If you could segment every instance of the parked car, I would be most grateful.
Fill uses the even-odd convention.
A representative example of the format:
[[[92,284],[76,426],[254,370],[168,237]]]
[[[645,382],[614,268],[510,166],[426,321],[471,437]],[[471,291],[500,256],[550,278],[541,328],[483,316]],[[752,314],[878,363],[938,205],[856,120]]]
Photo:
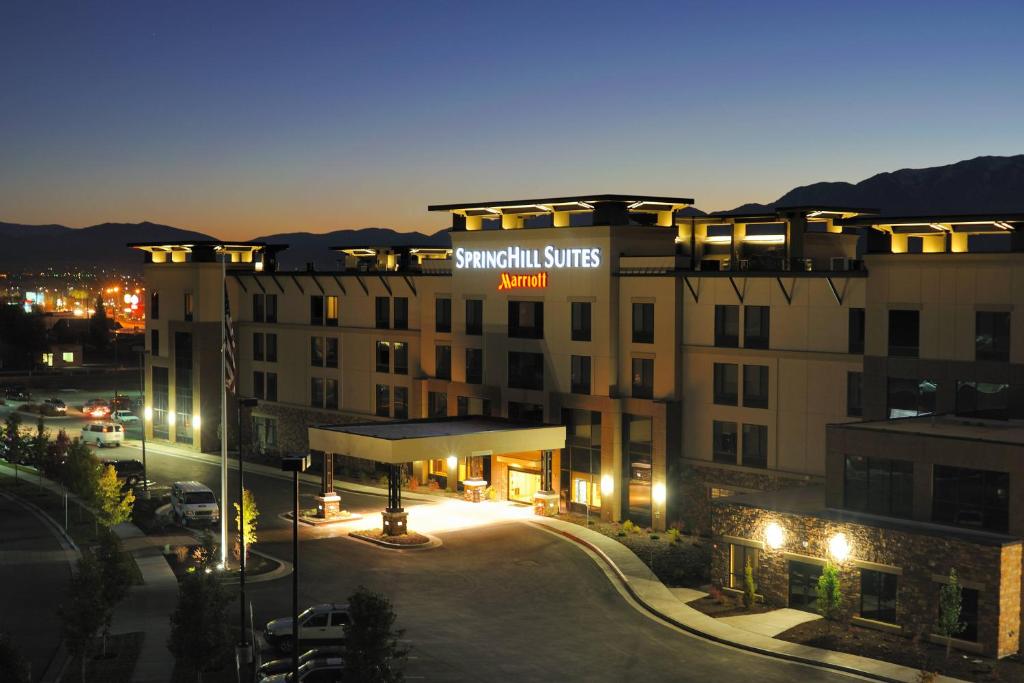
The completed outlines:
[[[287,673],[291,670],[292,662],[291,658],[283,658],[266,662],[257,669],[256,676],[257,681],[262,681],[269,677],[274,675]],[[341,645],[337,646],[324,646],[309,650],[299,656],[299,667],[310,661],[318,659],[324,659],[332,657],[339,657],[341,654]]]
[[[11,400],[25,401],[29,400],[29,394],[26,387],[23,385],[14,385],[6,387],[5,394],[6,399]]]
[[[120,447],[124,439],[124,429],[122,425],[111,423],[94,423],[83,427],[81,436],[82,442],[87,444],[92,443],[100,448],[109,446]]]
[[[298,680],[302,683],[339,683],[344,680],[343,672],[344,662],[339,656],[334,658],[318,659],[309,661],[299,667]],[[289,672],[273,675],[260,679],[260,683],[290,683],[293,675]]]
[[[193,524],[215,524],[219,522],[220,513],[216,498],[211,489],[197,481],[180,481],[174,483],[171,488],[171,507],[172,515],[177,523],[186,526]]]
[[[112,413],[111,418],[114,421],[125,425],[139,422],[139,418],[130,411],[128,410],[117,410]]]
[[[66,414],[67,407],[64,401],[58,398],[48,398],[44,400],[44,405],[48,406],[57,413],[62,414]]]
[[[118,411],[122,410],[131,412],[134,408],[134,403],[130,397],[122,395],[117,395],[110,401],[111,410]]]
[[[110,406],[106,400],[102,399],[93,399],[82,406],[82,412],[86,414],[87,416],[98,419],[103,419],[109,416],[111,412]]]
[[[307,645],[340,644],[344,641],[346,628],[351,622],[347,604],[339,603],[325,603],[312,606],[299,614],[299,646]],[[283,653],[290,653],[293,647],[292,620],[291,616],[268,621],[263,630],[263,637],[267,644]]]
[[[144,475],[144,466],[142,462],[132,459],[121,460],[105,459],[100,461],[103,466],[113,466],[117,474],[118,479],[123,481],[126,486],[132,486],[137,482],[141,481]]]

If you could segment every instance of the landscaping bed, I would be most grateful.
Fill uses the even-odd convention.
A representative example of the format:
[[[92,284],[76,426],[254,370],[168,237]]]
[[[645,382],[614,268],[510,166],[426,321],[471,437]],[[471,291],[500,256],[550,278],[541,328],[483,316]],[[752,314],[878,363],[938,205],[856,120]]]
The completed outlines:
[[[816,620],[798,625],[775,637],[785,641],[862,656],[889,662],[920,670],[972,681],[1024,681],[1024,662],[1017,656],[996,660],[953,650],[947,660],[945,646],[935,644],[916,637],[909,637],[854,625]]]
[[[397,536],[390,536],[378,529],[351,531],[350,536],[383,545],[389,545],[407,547],[416,547],[428,545],[431,541],[427,536],[416,532],[410,532],[406,534]]]
[[[202,566],[201,555],[203,546],[198,540],[195,544],[170,546],[167,551],[163,553],[168,564],[178,581],[191,572],[200,571]],[[246,561],[246,578],[252,578],[275,570],[280,567],[280,563],[261,555],[250,553]],[[218,576],[226,580],[233,579],[237,580],[239,573],[237,560],[231,559],[227,571],[217,571]]]
[[[767,606],[762,602],[757,602],[749,609],[743,605],[743,596],[731,596],[713,588],[709,595],[685,604],[709,616],[716,617],[725,617],[764,613],[775,609]]]

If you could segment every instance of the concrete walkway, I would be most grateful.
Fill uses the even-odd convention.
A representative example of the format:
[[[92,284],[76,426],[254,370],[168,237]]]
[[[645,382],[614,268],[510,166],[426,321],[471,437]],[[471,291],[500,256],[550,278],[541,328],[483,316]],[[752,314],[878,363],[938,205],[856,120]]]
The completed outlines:
[[[800,624],[821,619],[820,615],[800,610],[789,608],[783,608],[756,614],[749,614],[718,618],[719,621],[740,629],[770,637],[773,637],[790,629]]]
[[[702,613],[680,601],[651,571],[635,554],[622,544],[600,533],[569,522],[545,517],[535,517],[530,522],[552,531],[589,549],[608,565],[632,597],[653,615],[692,634],[717,642],[764,655],[859,675],[875,680],[911,683],[919,681],[919,670],[868,658],[791,643],[739,628]],[[949,683],[959,680],[940,676],[933,680]]]

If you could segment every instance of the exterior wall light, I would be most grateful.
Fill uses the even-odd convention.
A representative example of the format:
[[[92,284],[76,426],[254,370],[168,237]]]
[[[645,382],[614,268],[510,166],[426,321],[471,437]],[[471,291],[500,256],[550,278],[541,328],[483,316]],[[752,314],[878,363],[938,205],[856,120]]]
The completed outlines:
[[[658,505],[663,505],[666,499],[666,488],[664,484],[659,482],[653,486],[652,495],[653,502]]]
[[[604,474],[601,479],[601,494],[606,497],[612,495],[614,491],[614,478],[609,474]]]
[[[785,539],[785,534],[783,529],[777,522],[770,522],[765,529],[765,541],[768,547],[774,550],[778,550],[783,546]]]
[[[198,415],[194,415],[192,418],[192,428],[195,430],[199,430],[201,426],[201,417]]]
[[[449,469],[455,469],[458,464],[458,458],[454,455],[449,455],[447,459],[447,465]]]
[[[143,415],[145,420],[148,421],[152,420],[153,415],[153,411],[151,406],[147,406],[144,408]]]
[[[837,562],[843,562],[849,557],[851,549],[850,545],[844,533],[837,533],[829,540],[829,552]]]
[[[172,411],[167,412],[167,422],[168,426],[174,426],[176,417],[175,413]]]

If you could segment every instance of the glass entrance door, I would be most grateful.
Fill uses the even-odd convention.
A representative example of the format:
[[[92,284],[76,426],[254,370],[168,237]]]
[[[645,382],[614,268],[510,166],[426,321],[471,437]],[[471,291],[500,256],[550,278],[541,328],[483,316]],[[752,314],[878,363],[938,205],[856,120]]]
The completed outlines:
[[[539,473],[529,472],[510,468],[508,471],[508,499],[518,502],[533,504],[534,495],[541,487],[541,477]]]
[[[788,607],[808,611],[816,611],[817,584],[823,568],[819,565],[795,561],[789,561],[789,594]]]

